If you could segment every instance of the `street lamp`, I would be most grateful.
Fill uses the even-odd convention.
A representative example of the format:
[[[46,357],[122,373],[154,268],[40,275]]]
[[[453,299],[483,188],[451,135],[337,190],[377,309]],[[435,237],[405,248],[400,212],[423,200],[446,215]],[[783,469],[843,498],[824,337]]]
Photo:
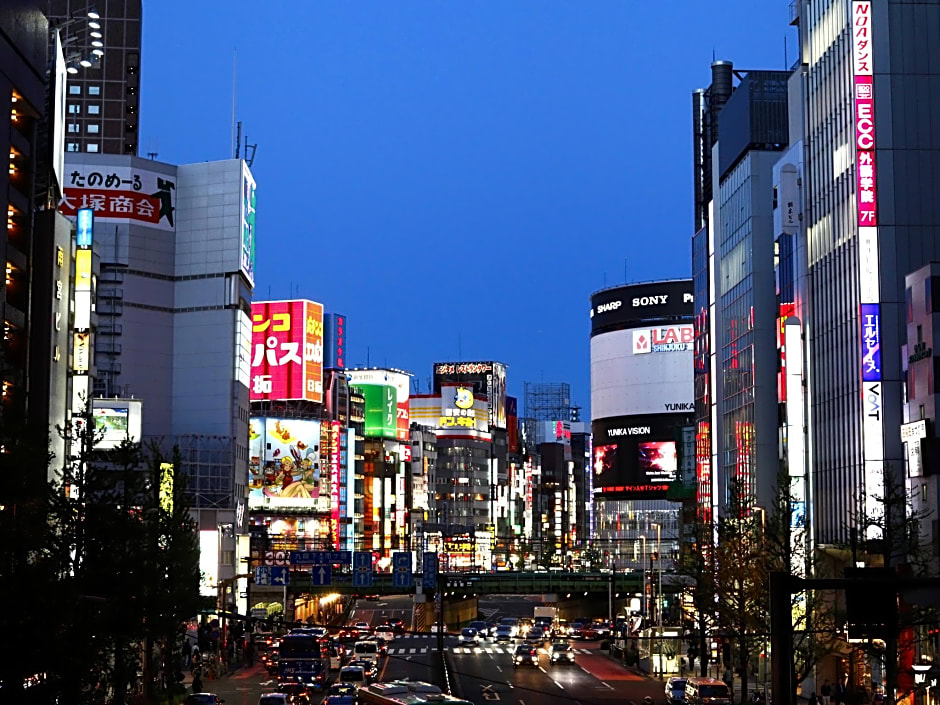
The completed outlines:
[[[663,608],[662,595],[662,563],[661,540],[661,525],[657,523],[651,526],[655,526],[657,533],[657,555],[659,564],[658,577],[657,602],[657,633],[659,645],[659,656],[658,663],[660,675],[663,673],[662,654],[662,612]]]

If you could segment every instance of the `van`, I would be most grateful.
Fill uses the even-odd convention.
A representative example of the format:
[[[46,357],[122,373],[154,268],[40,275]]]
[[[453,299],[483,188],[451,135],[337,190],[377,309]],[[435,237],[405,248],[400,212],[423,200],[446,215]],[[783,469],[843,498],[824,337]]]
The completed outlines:
[[[360,641],[355,643],[353,655],[354,659],[368,660],[373,662],[377,662],[379,649],[377,643],[373,641]]]
[[[687,680],[685,687],[685,702],[690,705],[731,705],[731,694],[727,685],[722,681],[712,678],[693,677]]]

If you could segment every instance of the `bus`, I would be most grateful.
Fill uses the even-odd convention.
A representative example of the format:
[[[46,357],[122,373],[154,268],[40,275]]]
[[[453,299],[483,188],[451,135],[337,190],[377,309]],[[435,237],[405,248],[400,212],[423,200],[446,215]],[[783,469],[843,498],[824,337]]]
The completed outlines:
[[[304,634],[289,634],[281,639],[278,652],[278,678],[281,683],[301,683],[309,687],[323,688],[328,671],[322,660],[323,646],[315,636]]]

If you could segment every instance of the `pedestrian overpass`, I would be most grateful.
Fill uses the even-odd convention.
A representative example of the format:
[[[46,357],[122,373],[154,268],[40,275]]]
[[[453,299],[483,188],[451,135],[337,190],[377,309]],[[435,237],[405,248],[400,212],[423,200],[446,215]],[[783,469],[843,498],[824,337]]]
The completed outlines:
[[[363,585],[361,579],[354,584],[352,573],[332,572],[329,585],[315,584],[310,569],[302,570],[293,569],[290,573],[289,589],[294,593],[333,593],[363,595],[392,595],[415,594],[415,585],[428,585],[422,589],[425,594],[434,593],[439,586],[445,591],[467,596],[519,594],[523,595],[554,594],[567,596],[604,595],[605,601],[610,594],[624,595],[641,593],[643,589],[643,574],[639,571],[626,571],[614,573],[534,572],[511,571],[487,573],[441,573],[436,576],[435,587],[429,586],[420,573],[413,574],[410,587],[396,586],[393,574],[375,573],[371,576],[371,585]]]

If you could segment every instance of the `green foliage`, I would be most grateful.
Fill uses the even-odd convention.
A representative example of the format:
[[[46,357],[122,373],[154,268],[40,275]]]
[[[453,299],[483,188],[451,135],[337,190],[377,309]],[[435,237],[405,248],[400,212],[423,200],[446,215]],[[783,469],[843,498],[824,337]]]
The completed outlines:
[[[93,429],[79,431],[76,455],[64,463],[73,470],[48,480],[50,460],[42,448],[22,438],[5,439],[4,465],[18,468],[0,494],[0,578],[7,601],[0,620],[6,638],[0,641],[0,700],[25,703],[54,702],[80,703],[101,701],[107,695],[114,703],[126,702],[139,687],[138,670],[142,668],[150,699],[161,697],[162,682],[171,681],[178,662],[182,622],[196,614],[199,599],[198,547],[181,474],[174,478],[171,503],[161,502],[159,491],[164,462],[178,469],[181,461],[177,448],[168,460],[156,443],[144,449],[128,441],[113,451],[93,451],[97,438]],[[39,684],[16,693],[29,678],[39,674]]]

